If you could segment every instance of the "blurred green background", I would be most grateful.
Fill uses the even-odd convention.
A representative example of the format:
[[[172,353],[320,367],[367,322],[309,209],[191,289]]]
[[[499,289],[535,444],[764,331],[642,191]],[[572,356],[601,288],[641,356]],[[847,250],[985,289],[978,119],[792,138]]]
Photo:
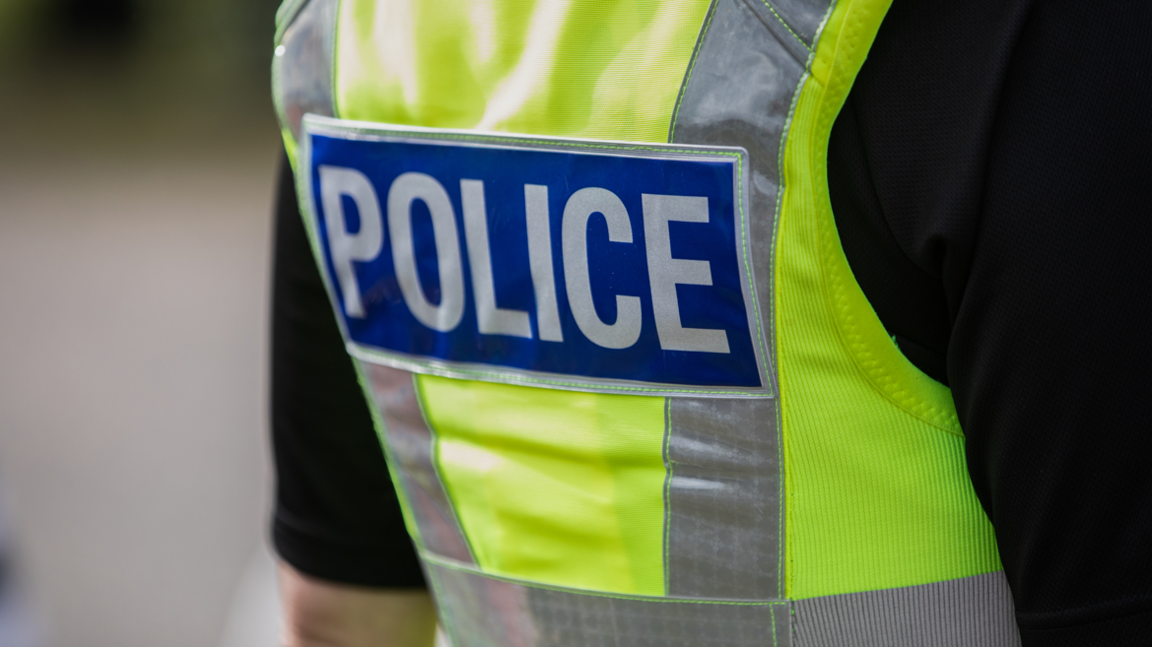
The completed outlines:
[[[273,647],[276,631],[274,579],[265,543],[271,480],[266,439],[266,327],[272,197],[280,144],[268,92],[275,0],[0,0],[0,500],[13,536],[13,568],[28,602],[29,614],[44,647]]]
[[[232,137],[265,135],[270,120],[268,75],[276,0],[0,0],[0,73],[4,82],[0,100],[6,119],[32,119],[35,124],[50,124],[54,137],[88,137],[95,143],[162,146],[194,145]]]

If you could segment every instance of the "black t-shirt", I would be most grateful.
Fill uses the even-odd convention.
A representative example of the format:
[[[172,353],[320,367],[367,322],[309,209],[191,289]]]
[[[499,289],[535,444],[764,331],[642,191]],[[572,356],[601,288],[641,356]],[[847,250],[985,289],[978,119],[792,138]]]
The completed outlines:
[[[914,365],[951,387],[966,440],[968,468],[977,494],[993,523],[1025,646],[1137,645],[1152,642],[1152,427],[1146,408],[1152,389],[1152,270],[1152,50],[1146,34],[1152,26],[1152,3],[999,0],[895,0],[833,130],[829,153],[829,188],[842,243],[855,276],[889,333]],[[282,176],[277,222],[273,317],[273,430],[279,481],[273,536],[281,556],[303,572],[335,581],[382,587],[424,586],[353,368],[346,356],[298,215],[290,173]]]

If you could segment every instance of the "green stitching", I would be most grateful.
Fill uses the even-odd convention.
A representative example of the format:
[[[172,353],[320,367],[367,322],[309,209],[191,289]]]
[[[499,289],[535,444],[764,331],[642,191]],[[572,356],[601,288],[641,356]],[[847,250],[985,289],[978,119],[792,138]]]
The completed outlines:
[[[664,535],[664,565],[665,595],[670,594],[670,535],[671,513],[670,490],[673,473],[673,467],[670,452],[671,420],[671,398],[665,398],[665,415],[664,458],[667,471],[664,489],[664,510],[665,514]]]
[[[754,313],[757,327],[757,336],[760,343],[760,348],[762,352],[767,350],[764,342],[763,325],[752,267],[752,262],[749,256],[749,243],[747,239],[750,225],[744,209],[743,196],[743,164],[738,164],[737,173],[738,184],[740,188],[738,201],[742,225],[741,229],[742,241],[742,247],[745,263],[745,267],[750,293],[752,297]],[[769,379],[770,368],[767,355],[765,351],[763,360],[765,377]]]
[[[772,643],[774,647],[778,645],[777,637],[776,632],[776,617],[774,613],[770,613],[770,618],[772,630]]]
[[[480,371],[454,367],[446,368],[437,368],[436,363],[404,358],[400,358],[404,364],[419,367],[429,374],[440,375],[456,374],[484,379],[495,382],[516,385],[545,384],[555,386],[574,387],[598,391],[603,390],[631,391],[651,393],[666,393],[712,395],[733,395],[749,397],[774,397],[774,393],[760,393],[741,391],[715,391],[622,386],[552,380],[526,376],[515,381],[491,379],[495,377],[502,377],[508,374],[495,371]],[[372,358],[391,360],[395,355],[361,346],[352,340],[346,343],[350,354],[361,353],[365,361],[372,361]]]
[[[784,156],[787,137],[795,115],[795,111],[802,89],[810,75],[806,72],[801,78],[794,91],[787,118],[783,128],[778,153],[778,167],[779,179],[776,210],[776,224],[773,230],[772,250],[774,255],[772,268],[775,269],[775,251],[780,219],[782,215],[782,201],[785,190],[784,177]],[[786,511],[784,486],[785,482],[784,476],[782,406],[777,406],[777,415],[781,458],[778,462],[778,498],[780,509],[778,517],[778,587],[785,587],[785,561],[784,557],[785,535],[785,519]],[[783,592],[778,588],[778,595]]]
[[[462,522],[457,511],[457,507],[451,493],[440,471],[439,465],[440,447],[438,441],[438,433],[432,424],[427,412],[427,407],[423,390],[419,382],[418,374],[411,374],[411,380],[420,414],[430,434],[431,445],[430,466],[434,476],[443,492],[448,505],[452,521],[456,524],[456,528],[466,548],[474,563],[478,563],[476,552],[469,537],[464,530]]]
[[[818,45],[818,42],[834,10],[838,0],[831,0],[827,9],[813,37],[813,54]]]
[[[375,130],[327,123],[320,127],[341,130],[380,137],[401,136],[419,139],[431,139],[494,142],[516,142],[534,145],[630,151],[645,151],[683,154],[688,155],[713,155],[733,158],[740,162],[740,153],[736,151],[719,151],[715,150],[664,148],[642,145],[626,145],[596,144],[585,142],[474,135],[451,133],[429,133],[409,131]]]
[[[717,9],[717,2],[713,0],[709,13],[695,47],[692,58],[683,83],[680,92],[674,112],[669,133],[669,143],[672,143],[672,138],[677,122],[680,109],[697,60],[706,35],[709,29],[714,15]]]
[[[469,568],[462,564],[457,564],[422,549],[419,556],[425,561],[443,568],[524,587],[577,595],[643,602],[697,604],[732,606],[779,606],[788,604],[788,600],[743,601],[675,598],[621,594],[606,592],[573,589],[516,579],[500,575],[483,572],[478,569]]]
[[[805,49],[811,53],[813,52],[813,48],[808,45],[800,36],[796,34],[793,30],[776,11],[772,5],[767,2],[767,0],[762,0],[762,2],[768,9],[787,30]]]

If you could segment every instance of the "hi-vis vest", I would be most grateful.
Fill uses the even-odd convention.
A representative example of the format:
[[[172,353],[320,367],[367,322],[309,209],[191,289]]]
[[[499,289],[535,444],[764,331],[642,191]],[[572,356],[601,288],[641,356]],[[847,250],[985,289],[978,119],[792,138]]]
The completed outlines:
[[[288,0],[281,9],[273,73],[276,100],[309,234],[348,348],[357,366],[413,537],[451,641],[462,646],[1006,646],[1020,642],[991,527],[970,486],[952,395],[903,358],[858,287],[840,246],[827,191],[826,154],[830,129],[889,5],[887,0]]]

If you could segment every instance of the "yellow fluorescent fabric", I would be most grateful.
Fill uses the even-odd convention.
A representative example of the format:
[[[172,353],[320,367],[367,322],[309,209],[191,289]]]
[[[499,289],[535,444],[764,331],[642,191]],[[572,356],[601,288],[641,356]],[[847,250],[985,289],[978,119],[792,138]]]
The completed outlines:
[[[592,0],[343,0],[338,18],[334,87],[336,114],[341,118],[407,125],[644,142],[665,142],[680,87],[709,4],[708,0],[606,2]],[[480,567],[512,577],[611,592],[663,595],[663,398],[578,393],[421,377],[426,414],[438,437],[438,465]]]
[[[904,358],[884,330],[853,277],[839,242],[827,190],[827,146],[831,127],[891,0],[841,0],[830,18],[797,103],[784,155],[784,183],[776,273],[778,356],[782,397],[786,486],[786,591],[794,599],[922,584],[996,571],[1000,564],[991,527],[972,490],[964,462],[963,440],[949,390],[921,373]]]
[[[662,459],[664,398],[579,393],[423,376],[417,377],[430,423],[438,435],[438,457],[441,474],[478,563],[488,572],[578,588],[631,594],[664,595],[662,549],[664,465]]]
[[[343,0],[338,21],[335,90],[337,113],[340,118],[429,127],[455,128],[646,142],[666,142],[673,107],[708,5],[707,0],[605,2],[589,0]]]

